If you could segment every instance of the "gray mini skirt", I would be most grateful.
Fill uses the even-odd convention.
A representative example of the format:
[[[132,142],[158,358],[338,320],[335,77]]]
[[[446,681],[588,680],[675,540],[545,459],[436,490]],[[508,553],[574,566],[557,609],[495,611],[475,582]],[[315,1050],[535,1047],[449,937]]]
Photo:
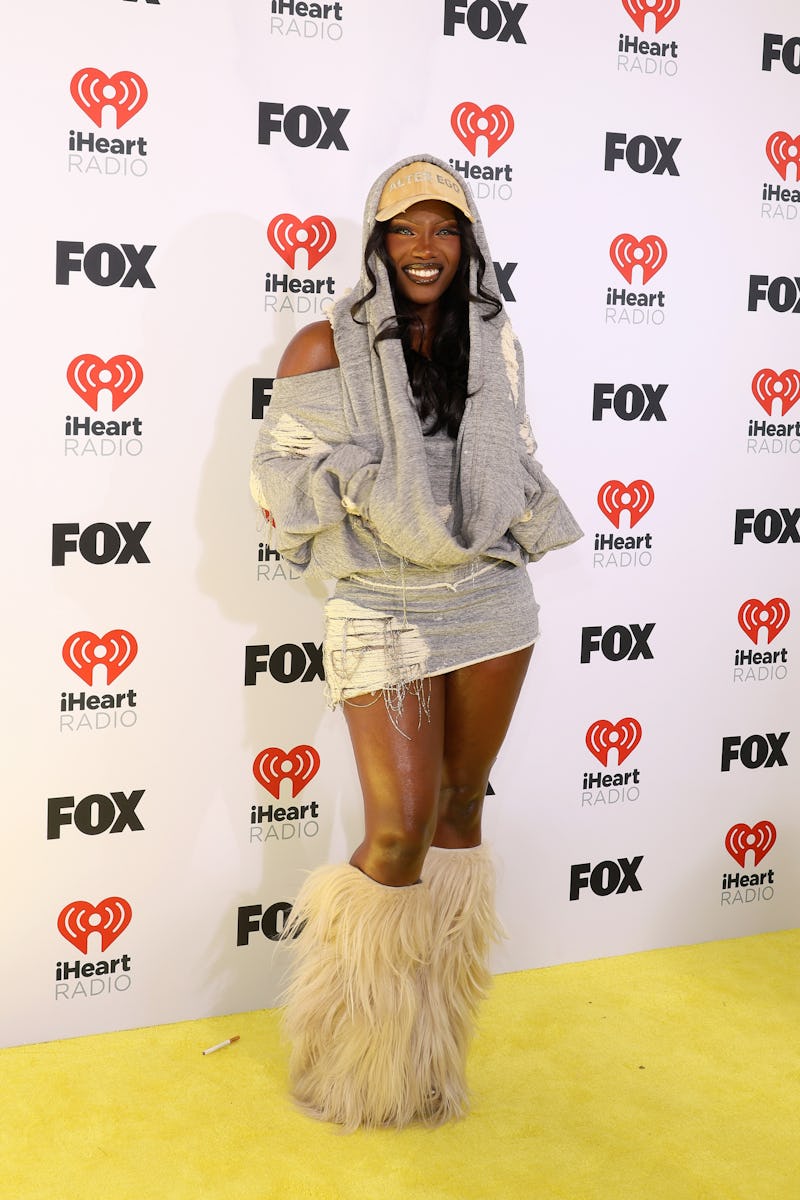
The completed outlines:
[[[467,566],[437,571],[406,565],[395,573],[356,574],[339,581],[325,607],[324,663],[328,698],[332,707],[352,697],[382,691],[393,710],[400,710],[406,690],[417,690],[424,679],[531,646],[539,638],[538,610],[527,569],[504,561],[483,559]]]

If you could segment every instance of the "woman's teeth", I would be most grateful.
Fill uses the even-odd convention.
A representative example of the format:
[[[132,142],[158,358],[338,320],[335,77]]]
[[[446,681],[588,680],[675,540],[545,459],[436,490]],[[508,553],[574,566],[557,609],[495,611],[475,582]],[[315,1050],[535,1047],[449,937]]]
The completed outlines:
[[[406,267],[405,272],[413,279],[423,282],[432,281],[437,278],[441,272],[441,267],[433,266],[435,267]]]

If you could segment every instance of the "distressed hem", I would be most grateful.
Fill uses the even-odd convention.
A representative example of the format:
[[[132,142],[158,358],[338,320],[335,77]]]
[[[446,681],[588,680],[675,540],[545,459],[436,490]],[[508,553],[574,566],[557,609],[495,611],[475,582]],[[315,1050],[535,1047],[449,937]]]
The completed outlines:
[[[355,707],[368,707],[383,699],[393,724],[403,736],[408,737],[397,725],[397,720],[402,714],[406,696],[410,693],[416,697],[419,704],[420,726],[423,714],[430,722],[430,694],[429,681],[441,675],[507,655],[533,646],[539,641],[540,633],[517,646],[431,671],[424,676],[405,681],[399,685],[387,685],[361,690],[358,685],[338,688],[336,697],[326,683],[326,694],[329,706],[333,709],[349,704]]]

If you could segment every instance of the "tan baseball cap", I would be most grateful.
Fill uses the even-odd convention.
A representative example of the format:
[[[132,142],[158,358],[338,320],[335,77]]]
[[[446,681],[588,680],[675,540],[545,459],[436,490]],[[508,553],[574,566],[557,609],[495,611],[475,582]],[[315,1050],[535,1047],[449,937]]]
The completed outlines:
[[[387,221],[417,202],[430,199],[441,200],[457,208],[473,223],[474,219],[469,210],[465,194],[459,182],[452,174],[429,162],[416,161],[399,168],[387,181],[380,196],[376,221]]]

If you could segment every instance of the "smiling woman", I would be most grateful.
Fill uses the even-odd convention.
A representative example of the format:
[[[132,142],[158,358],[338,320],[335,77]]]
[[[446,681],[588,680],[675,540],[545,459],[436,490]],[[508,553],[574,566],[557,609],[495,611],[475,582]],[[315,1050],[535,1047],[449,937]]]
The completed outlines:
[[[465,1059],[476,1008],[489,983],[488,951],[498,929],[492,908],[492,865],[481,841],[481,813],[490,770],[505,736],[538,634],[537,609],[525,564],[581,536],[576,523],[538,464],[525,407],[521,351],[498,294],[489,249],[471,197],[440,159],[422,156],[402,161],[379,177],[366,202],[362,275],[354,294],[334,305],[329,319],[301,330],[285,350],[254,458],[253,494],[275,519],[279,552],[302,569],[312,566],[338,581],[326,608],[324,659],[328,698],[344,710],[364,796],[364,834],[348,865],[319,868],[300,889],[289,928],[296,965],[287,997],[286,1028],[292,1042],[291,1081],[294,1097],[310,1114],[348,1127],[442,1122],[466,1110]]]

